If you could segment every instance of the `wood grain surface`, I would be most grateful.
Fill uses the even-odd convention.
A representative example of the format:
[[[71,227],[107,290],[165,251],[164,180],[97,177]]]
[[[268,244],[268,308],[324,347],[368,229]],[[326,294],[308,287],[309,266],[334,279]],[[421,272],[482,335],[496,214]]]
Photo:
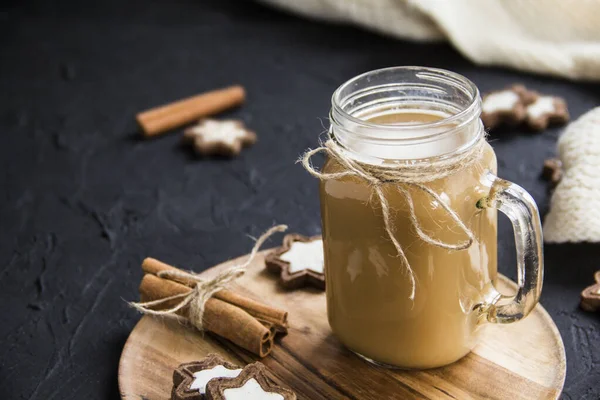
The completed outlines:
[[[262,252],[249,268],[248,273],[234,285],[233,289],[289,311],[290,332],[277,343],[271,355],[261,360],[271,370],[278,381],[294,390],[300,399],[422,399],[556,399],[560,395],[565,378],[566,364],[563,343],[554,323],[542,306],[538,305],[525,320],[509,325],[487,325],[483,327],[480,344],[466,357],[447,367],[421,371],[391,370],[371,365],[344,348],[332,334],[328,326],[324,292],[310,289],[289,292],[280,288],[276,279],[265,271]],[[144,316],[135,327],[124,347],[119,366],[119,384],[122,400],[164,400],[169,398],[172,385],[172,372],[180,363],[201,359],[209,353],[216,353],[236,364],[243,365],[255,361],[256,357],[225,340],[175,322]],[[242,259],[243,257],[207,270],[204,274],[208,277]],[[501,275],[501,291],[509,293],[516,285]]]

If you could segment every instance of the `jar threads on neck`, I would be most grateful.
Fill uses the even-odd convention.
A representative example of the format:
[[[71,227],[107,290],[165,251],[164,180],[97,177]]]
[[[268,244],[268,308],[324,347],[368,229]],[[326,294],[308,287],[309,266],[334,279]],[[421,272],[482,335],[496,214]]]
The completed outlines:
[[[331,122],[331,134],[338,143],[361,161],[378,164],[388,161],[428,159],[434,157],[448,157],[466,150],[480,139],[484,132],[479,117],[481,110],[481,102],[478,89],[471,81],[457,74],[443,70],[419,67],[393,67],[369,72],[352,79],[338,88],[332,97]]]

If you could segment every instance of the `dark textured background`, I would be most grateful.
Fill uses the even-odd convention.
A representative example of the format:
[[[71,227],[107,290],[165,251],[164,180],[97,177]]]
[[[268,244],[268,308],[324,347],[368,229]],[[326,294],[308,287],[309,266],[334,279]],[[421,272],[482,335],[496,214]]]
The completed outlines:
[[[123,301],[137,298],[141,260],[147,255],[199,270],[248,251],[252,243],[246,235],[256,235],[275,222],[290,224],[291,229],[312,235],[320,230],[317,183],[294,162],[299,153],[313,145],[326,122],[331,92],[346,79],[370,69],[396,65],[422,65],[446,68],[468,76],[485,92],[520,80],[536,90],[565,96],[574,118],[600,103],[600,85],[570,82],[475,66],[446,45],[422,45],[396,41],[353,28],[330,26],[289,16],[246,1],[108,1],[100,2],[13,2],[0,10],[0,228],[0,341],[0,399],[118,399],[117,366],[121,348],[138,317]],[[542,302],[557,323],[566,346],[568,368],[564,399],[600,399],[600,316],[578,310],[579,290],[593,282],[592,273],[600,267],[600,245],[579,244],[546,246],[546,277]],[[250,94],[246,106],[229,114],[242,119],[259,134],[259,143],[232,161],[196,159],[179,146],[180,131],[151,141],[140,140],[133,117],[140,110],[231,83],[242,83]],[[542,161],[553,153],[559,128],[535,135],[522,131],[496,133],[491,138],[499,159],[500,175],[527,188],[545,213],[549,196],[539,174]],[[501,271],[514,278],[514,248],[511,229],[503,219],[500,234]]]

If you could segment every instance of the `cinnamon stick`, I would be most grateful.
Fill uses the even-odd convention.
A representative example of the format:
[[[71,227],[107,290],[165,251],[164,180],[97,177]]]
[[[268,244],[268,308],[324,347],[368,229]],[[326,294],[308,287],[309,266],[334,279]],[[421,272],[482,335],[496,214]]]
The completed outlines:
[[[208,92],[181,100],[155,108],[137,114],[136,118],[145,136],[151,137],[186,124],[198,119],[209,116],[239,105],[243,103],[245,99],[245,91],[243,87],[238,85]]]
[[[285,311],[280,309],[274,308],[241,295],[235,292],[228,290],[222,290],[214,294],[214,297],[228,303],[239,307],[243,309],[265,325],[273,327],[277,332],[287,333],[288,323],[287,318],[289,314]]]
[[[221,300],[241,308],[267,326],[272,327],[278,332],[287,333],[288,321],[287,322],[288,314],[285,310],[283,310],[269,306],[229,290],[221,290],[213,295],[213,297]],[[142,264],[142,270],[148,274],[158,275],[162,271],[180,271],[177,268],[152,258],[146,258]],[[196,282],[183,278],[172,278],[189,287],[193,287]]]
[[[144,273],[148,274],[157,275],[161,272],[166,271],[181,271],[175,267],[153,258],[148,257],[144,259],[141,266]],[[195,282],[191,280],[188,280],[182,277],[173,277],[169,280],[176,280],[180,283],[192,288],[195,284]]]
[[[252,316],[240,308],[215,298],[209,298],[205,304],[203,319],[204,327],[211,332],[229,340],[235,344],[263,358],[270,353],[273,345],[273,333]],[[145,274],[139,288],[142,301],[151,301],[189,292],[190,288],[182,284],[155,276],[151,274]],[[162,305],[160,309],[170,308],[179,303],[181,299],[175,299]],[[187,307],[179,311],[179,315],[186,317]]]

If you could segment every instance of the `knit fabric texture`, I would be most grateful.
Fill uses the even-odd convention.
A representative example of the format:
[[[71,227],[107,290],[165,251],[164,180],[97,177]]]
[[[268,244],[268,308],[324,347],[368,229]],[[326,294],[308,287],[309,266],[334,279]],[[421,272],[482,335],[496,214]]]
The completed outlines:
[[[509,67],[525,71],[560,76],[571,79],[600,80],[600,1],[580,0],[453,0],[449,1],[441,0],[258,0],[306,16],[330,21],[356,24],[395,37],[425,41],[448,40],[466,57],[480,65],[493,65]]]
[[[564,168],[564,175],[554,192],[551,199],[550,211],[546,217],[544,224],[544,233],[545,241],[558,243],[567,242],[600,242],[600,107],[596,107],[582,116],[568,126],[558,141],[558,152]]]

